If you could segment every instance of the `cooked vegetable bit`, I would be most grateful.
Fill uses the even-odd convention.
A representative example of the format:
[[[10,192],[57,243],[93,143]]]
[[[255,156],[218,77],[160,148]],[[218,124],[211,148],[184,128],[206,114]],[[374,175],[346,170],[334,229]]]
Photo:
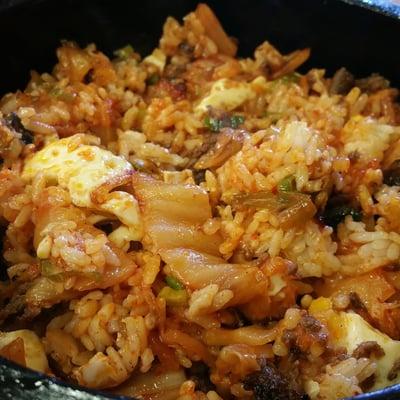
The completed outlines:
[[[220,128],[220,120],[207,116],[204,120],[204,125],[213,132],[219,132]]]
[[[217,133],[223,128],[229,127],[230,128],[236,129],[241,125],[244,123],[245,119],[243,116],[239,115],[232,115],[234,116],[229,116],[220,118],[216,118],[208,116],[204,119],[204,125],[213,132]]]
[[[281,227],[288,228],[302,224],[314,216],[316,212],[316,208],[312,201],[310,196],[302,193],[292,192],[281,192],[277,194],[271,192],[261,191],[256,193],[242,194],[236,195],[233,201],[233,206],[236,208],[240,208],[244,206],[260,209],[266,208],[275,215],[278,219]]]
[[[292,192],[296,190],[295,178],[294,175],[289,175],[281,180],[278,184],[278,192]]]
[[[325,224],[330,226],[335,227],[344,220],[347,215],[351,215],[354,221],[361,221],[362,217],[362,212],[359,210],[348,205],[339,205],[332,207],[327,207],[321,219]]]
[[[166,276],[165,281],[169,287],[175,290],[179,290],[184,289],[184,287],[177,279],[172,276]]]
[[[150,75],[146,81],[147,85],[153,85],[157,84],[160,80],[160,76],[157,74],[153,74],[151,75]]]
[[[40,264],[42,275],[47,277],[53,275],[57,273],[59,271],[56,271],[54,266],[52,262],[51,261],[46,259],[47,260],[42,260],[41,259]]]
[[[168,286],[166,286],[158,293],[158,298],[160,298],[164,299],[169,306],[179,306],[184,305],[187,303],[188,297],[186,290],[182,289],[178,289],[178,290],[172,288]]]
[[[284,113],[271,111],[266,111],[263,115],[263,117],[268,118],[270,118],[273,123],[277,122],[280,119],[284,117]]]
[[[58,99],[67,103],[69,103],[73,101],[74,100],[76,95],[72,93],[67,92],[58,87],[54,87],[49,91],[49,95],[54,97]]]
[[[234,129],[238,128],[238,127],[244,123],[245,119],[243,116],[237,115],[236,116],[232,116],[230,120],[231,124],[230,127]]]
[[[133,55],[134,51],[133,47],[129,44],[125,46],[114,51],[114,55],[119,58],[122,59],[126,59]]]
[[[285,84],[296,83],[298,83],[301,77],[300,73],[295,72],[282,76],[282,77],[275,80]]]
[[[72,278],[73,277],[85,279],[96,282],[101,282],[102,280],[102,275],[99,273],[94,271],[92,272],[74,272],[70,271],[72,272],[63,272],[51,274],[47,276],[47,278],[54,282],[65,282],[68,278]]]
[[[93,271],[82,272],[74,271],[62,271],[62,269],[55,265],[51,260],[46,259],[40,261],[40,265],[42,276],[47,278],[54,282],[64,282],[67,278],[73,277],[82,278],[95,281],[100,283],[102,276],[99,272]]]

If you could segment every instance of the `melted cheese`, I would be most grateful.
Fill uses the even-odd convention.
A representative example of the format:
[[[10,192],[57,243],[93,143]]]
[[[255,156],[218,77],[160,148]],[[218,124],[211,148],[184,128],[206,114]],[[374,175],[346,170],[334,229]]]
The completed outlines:
[[[133,171],[131,164],[122,157],[116,156],[111,152],[94,145],[85,144],[85,135],[75,135],[51,143],[35,154],[26,162],[22,177],[26,181],[31,181],[39,172],[43,174],[48,182],[59,185],[69,191],[73,205],[80,207],[102,210],[115,215],[121,222],[129,227],[131,240],[139,240],[141,235],[140,213],[136,199],[129,193],[120,191],[108,193],[113,187],[126,183]],[[93,201],[93,194],[101,187],[106,187],[106,193],[101,193],[100,201]]]
[[[341,328],[342,335],[341,336],[338,344],[345,347],[350,355],[360,343],[367,341],[376,341],[380,347],[384,350],[385,354],[384,356],[376,360],[377,368],[375,383],[371,390],[374,390],[392,385],[400,382],[400,375],[395,380],[390,381],[386,378],[393,365],[400,357],[400,341],[393,340],[385,334],[375,329],[370,325],[360,316],[358,314],[341,312],[340,314]]]
[[[0,332],[0,349],[12,342],[18,338],[22,339],[24,344],[25,358],[25,363],[27,367],[40,372],[47,373],[49,370],[47,359],[43,346],[40,340],[37,335],[33,332],[29,330],[16,330],[18,331],[6,332]]]

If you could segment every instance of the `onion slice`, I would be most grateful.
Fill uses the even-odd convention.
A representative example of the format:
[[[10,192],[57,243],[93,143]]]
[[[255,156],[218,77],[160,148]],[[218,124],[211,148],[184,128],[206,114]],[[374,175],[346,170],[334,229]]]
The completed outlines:
[[[221,53],[225,54],[229,56],[234,57],[237,51],[237,46],[233,40],[227,35],[213,11],[205,3],[200,3],[197,8],[195,12],[198,19],[199,19],[205,30],[207,35],[214,41]]]

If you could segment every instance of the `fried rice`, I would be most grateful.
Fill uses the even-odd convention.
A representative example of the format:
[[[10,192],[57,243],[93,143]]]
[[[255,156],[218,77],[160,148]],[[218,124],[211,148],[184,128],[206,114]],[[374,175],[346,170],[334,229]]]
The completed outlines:
[[[0,283],[0,355],[22,365],[86,387],[139,398],[188,400],[249,399],[334,400],[400,383],[400,113],[396,90],[378,73],[358,80],[343,67],[329,78],[323,69],[296,72],[311,54],[307,48],[284,55],[268,42],[261,43],[251,58],[236,58],[237,43],[225,33],[213,12],[202,3],[180,22],[169,16],[157,49],[143,58],[129,45],[115,51],[110,59],[92,44],[83,49],[73,42],[63,42],[57,50],[58,62],[51,73],[33,73],[25,90],[7,94],[0,100],[0,211],[3,230],[2,243],[3,279]]]

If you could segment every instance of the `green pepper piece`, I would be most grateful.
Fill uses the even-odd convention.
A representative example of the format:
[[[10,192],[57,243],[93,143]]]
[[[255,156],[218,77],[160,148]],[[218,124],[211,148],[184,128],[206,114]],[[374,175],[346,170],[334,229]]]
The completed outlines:
[[[184,289],[184,287],[177,279],[172,276],[166,276],[165,280],[168,286],[175,290],[177,290]]]

